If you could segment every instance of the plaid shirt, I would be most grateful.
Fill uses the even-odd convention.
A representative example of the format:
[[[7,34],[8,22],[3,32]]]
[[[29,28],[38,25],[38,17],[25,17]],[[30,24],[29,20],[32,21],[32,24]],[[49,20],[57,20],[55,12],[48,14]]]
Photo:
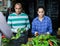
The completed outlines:
[[[32,32],[34,35],[36,31],[37,32],[40,34],[46,34],[48,31],[51,35],[52,31],[52,25],[51,20],[48,16],[44,16],[43,20],[41,22],[38,18],[38,17],[35,18],[32,23]]]

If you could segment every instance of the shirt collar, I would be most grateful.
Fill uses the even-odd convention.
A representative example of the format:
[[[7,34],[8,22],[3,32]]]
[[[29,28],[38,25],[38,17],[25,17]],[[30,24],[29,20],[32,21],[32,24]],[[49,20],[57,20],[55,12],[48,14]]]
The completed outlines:
[[[43,18],[44,21],[45,17],[45,15]],[[39,20],[38,16],[37,19],[38,20]]]
[[[23,14],[24,13],[20,13],[19,15]],[[12,13],[16,15],[18,14],[14,13]]]

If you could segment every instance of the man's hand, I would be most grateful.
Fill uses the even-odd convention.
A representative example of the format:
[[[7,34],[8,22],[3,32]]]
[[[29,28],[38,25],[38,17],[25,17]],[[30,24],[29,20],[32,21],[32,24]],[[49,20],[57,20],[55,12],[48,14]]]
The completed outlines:
[[[39,35],[38,32],[35,32],[35,36],[38,36]]]

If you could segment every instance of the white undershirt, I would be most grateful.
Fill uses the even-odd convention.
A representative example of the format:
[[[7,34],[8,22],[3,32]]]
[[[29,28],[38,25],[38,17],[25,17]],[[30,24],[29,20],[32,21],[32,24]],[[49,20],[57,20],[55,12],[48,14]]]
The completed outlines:
[[[40,21],[42,22],[44,18],[43,16],[43,18],[39,18]]]

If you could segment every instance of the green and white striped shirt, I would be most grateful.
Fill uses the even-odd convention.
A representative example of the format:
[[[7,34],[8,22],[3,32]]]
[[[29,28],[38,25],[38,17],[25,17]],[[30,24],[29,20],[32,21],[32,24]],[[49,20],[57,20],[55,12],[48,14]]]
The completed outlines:
[[[26,28],[27,31],[30,27],[29,19],[28,18],[27,14],[23,13],[22,13],[18,15],[15,13],[11,13],[13,14],[10,14],[8,18],[8,22],[7,22],[9,26],[11,26],[12,33],[13,32],[17,33],[17,29],[20,28]]]

